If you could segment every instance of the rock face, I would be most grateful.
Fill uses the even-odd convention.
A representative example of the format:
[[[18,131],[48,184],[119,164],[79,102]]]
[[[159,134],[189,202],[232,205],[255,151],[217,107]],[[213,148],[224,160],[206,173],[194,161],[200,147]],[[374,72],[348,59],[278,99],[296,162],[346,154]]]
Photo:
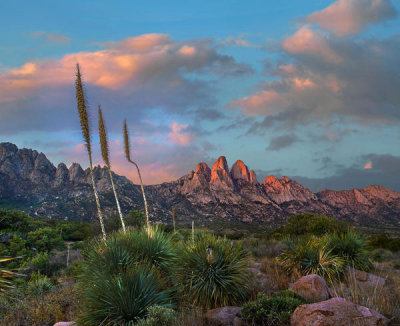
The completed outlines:
[[[291,321],[290,325],[295,326],[365,326],[381,326],[388,325],[389,320],[385,317],[377,312],[369,308],[357,305],[342,298],[331,298],[333,299],[312,304],[302,305],[297,308],[291,317]]]
[[[234,319],[238,319],[237,314],[241,311],[241,307],[232,306],[228,306],[226,307],[218,308],[211,310],[208,311],[204,316],[207,321],[209,325],[218,326],[229,326],[234,325],[238,323],[238,322],[239,321]]]
[[[305,276],[301,277],[300,279],[291,285],[289,289],[297,293],[302,296],[310,302],[317,302],[327,300],[329,296],[328,288],[324,279],[320,276],[316,274],[312,274]]]
[[[282,225],[291,214],[308,212],[328,215],[349,219],[357,223],[373,223],[391,225],[397,224],[400,213],[400,193],[378,186],[342,191],[334,191],[326,190],[315,194],[295,181],[287,177],[279,179],[274,176],[267,177],[261,185],[258,181],[255,172],[247,167],[243,161],[237,160],[230,170],[225,157],[221,155],[211,168],[204,162],[198,164],[195,170],[175,181],[145,187],[152,220],[171,223],[171,209],[174,205],[177,222],[187,222],[193,220],[204,222],[217,220],[266,223],[272,227]],[[0,204],[14,205],[33,215],[64,219],[89,220],[96,217],[96,207],[92,191],[90,173],[75,162],[69,167],[62,163],[55,167],[44,154],[30,149],[19,149],[12,143],[0,143]],[[126,213],[131,209],[143,209],[143,203],[140,188],[122,176],[114,175],[116,185],[122,210]],[[94,170],[94,175],[105,217],[117,214],[107,170],[98,166]]]

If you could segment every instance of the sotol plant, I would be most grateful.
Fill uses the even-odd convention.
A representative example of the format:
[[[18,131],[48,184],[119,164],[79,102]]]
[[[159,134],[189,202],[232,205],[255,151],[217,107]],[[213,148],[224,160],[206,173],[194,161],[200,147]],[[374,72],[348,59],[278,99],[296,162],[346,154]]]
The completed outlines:
[[[99,220],[104,241],[106,238],[106,233],[102,216],[101,211],[100,203],[94,178],[93,169],[92,155],[91,146],[91,141],[89,125],[89,121],[86,102],[82,80],[79,65],[77,63],[76,83],[75,81],[76,94],[77,106],[80,119],[81,128],[89,158],[91,179],[97,207],[98,215]]]
[[[99,121],[98,119],[99,126],[98,124],[99,131],[101,150],[101,152],[103,160],[107,167],[109,174],[110,180],[114,195],[116,203],[122,226],[123,231],[125,234],[126,230],[125,225],[118,198],[113,179],[109,157],[109,150],[108,145],[107,134],[102,112],[100,105],[99,105],[98,109]]]
[[[125,154],[128,161],[136,167],[138,174],[141,187],[142,194],[143,196],[146,218],[147,228],[149,232],[150,230],[150,224],[148,211],[147,202],[145,194],[141,175],[140,170],[138,166],[135,162],[131,160],[130,152],[129,135],[127,125],[125,119],[123,130],[124,136]]]

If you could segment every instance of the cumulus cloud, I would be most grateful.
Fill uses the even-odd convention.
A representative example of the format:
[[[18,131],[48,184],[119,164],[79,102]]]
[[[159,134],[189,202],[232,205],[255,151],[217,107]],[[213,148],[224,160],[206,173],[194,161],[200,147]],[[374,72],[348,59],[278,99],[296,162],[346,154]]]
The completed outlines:
[[[193,134],[188,131],[189,124],[180,124],[175,121],[173,121],[170,126],[171,130],[172,131],[168,134],[168,138],[172,143],[177,144],[182,146],[186,146],[192,143],[194,139],[194,138]]]
[[[291,146],[294,143],[299,141],[299,140],[296,136],[292,134],[287,134],[289,135],[284,135],[276,137],[271,140],[269,146],[265,149],[268,150],[277,151],[284,148]]]
[[[0,129],[2,133],[13,132],[19,129],[32,130],[51,128],[55,126],[59,129],[71,127],[74,123],[74,95],[73,84],[76,63],[80,63],[85,81],[87,85],[89,102],[95,98],[94,105],[100,102],[106,109],[113,110],[112,118],[121,120],[124,114],[136,121],[141,121],[153,108],[175,113],[187,112],[197,107],[213,107],[216,101],[214,92],[213,77],[220,74],[236,76],[250,73],[251,69],[246,65],[237,63],[231,56],[220,54],[211,39],[200,39],[184,41],[175,41],[167,34],[147,34],[114,42],[109,42],[102,45],[104,49],[91,52],[81,52],[69,54],[58,60],[46,60],[27,62],[23,66],[0,73],[0,99],[2,107],[0,114]],[[207,82],[202,78],[196,76],[208,76]]]
[[[366,26],[370,24],[375,24],[388,19],[392,19],[397,17],[397,13],[390,0],[338,0],[323,10],[313,13],[306,17],[306,21],[318,24],[324,29],[332,32],[339,37],[357,34]]]
[[[232,101],[229,106],[240,108],[245,115],[263,117],[263,121],[257,121],[251,128],[252,132],[275,126],[281,128],[290,128],[315,122],[326,121],[335,121],[341,123],[355,123],[365,126],[371,124],[391,125],[400,122],[400,67],[397,62],[400,55],[400,36],[393,36],[386,39],[338,39],[331,35],[326,35],[314,30],[309,26],[304,26],[292,36],[282,42],[282,48],[287,58],[293,62],[289,64],[278,64],[270,70],[275,80],[258,85],[259,90],[250,95]]]

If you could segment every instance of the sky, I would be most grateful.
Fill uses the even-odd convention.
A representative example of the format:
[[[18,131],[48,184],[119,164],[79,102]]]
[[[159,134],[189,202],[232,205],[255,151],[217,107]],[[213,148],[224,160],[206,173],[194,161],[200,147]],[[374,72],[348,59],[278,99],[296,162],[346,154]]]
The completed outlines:
[[[89,106],[95,164],[102,164],[97,137],[97,106],[101,104],[109,137],[111,164],[114,171],[138,183],[136,173],[124,158],[122,135],[123,120],[127,119],[132,145],[132,156],[141,167],[144,183],[153,184],[174,180],[190,172],[201,161],[211,166],[220,155],[226,156],[229,165],[240,159],[256,172],[259,181],[271,174],[291,177],[314,191],[348,189],[378,184],[400,192],[400,0],[383,0],[221,1],[126,1],[108,0],[82,1],[0,1],[0,140],[43,152],[55,164],[77,162],[87,168],[88,161],[81,135],[74,90],[75,65],[80,64]]]

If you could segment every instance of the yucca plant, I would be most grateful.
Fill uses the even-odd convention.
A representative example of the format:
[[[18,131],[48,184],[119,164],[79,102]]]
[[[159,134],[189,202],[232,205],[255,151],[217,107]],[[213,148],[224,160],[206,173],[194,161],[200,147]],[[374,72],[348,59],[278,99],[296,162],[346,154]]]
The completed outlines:
[[[89,120],[86,101],[83,84],[79,66],[77,63],[77,68],[75,85],[76,93],[77,106],[80,119],[81,129],[88,155],[89,159],[91,180],[92,180],[92,185],[97,207],[98,216],[100,224],[103,237],[104,241],[106,238],[106,233],[102,216],[99,198],[94,178],[93,169],[92,155],[91,144],[91,138],[90,133]]]
[[[152,231],[154,236],[150,237],[145,230],[127,230],[126,234],[118,233],[111,235],[105,242],[96,240],[83,252],[84,258],[79,284],[83,307],[83,312],[79,320],[84,325],[132,325],[142,319],[147,317],[150,307],[154,305],[169,307],[172,303],[172,289],[169,278],[175,257],[170,238],[157,230]]]
[[[238,244],[233,244],[230,242],[210,236],[201,238],[194,245],[188,245],[183,251],[181,261],[177,268],[177,278],[180,290],[185,298],[192,303],[207,308],[213,308],[230,305],[237,305],[244,301],[249,295],[249,282],[247,266],[248,253]]]
[[[326,236],[323,241],[325,246],[335,255],[341,257],[345,260],[346,264],[357,269],[365,271],[369,271],[373,266],[369,256],[366,243],[358,234],[353,231],[351,231],[341,234],[331,234]]]
[[[336,279],[343,273],[345,262],[341,257],[334,255],[330,249],[322,245],[317,238],[301,242],[294,246],[282,252],[277,258],[285,270],[291,273],[296,271],[303,275],[317,274],[330,279]]]
[[[147,202],[144,190],[143,183],[139,167],[138,166],[135,162],[131,160],[130,149],[129,134],[126,121],[125,119],[123,129],[124,139],[124,143],[126,159],[132,164],[136,167],[140,183],[144,204],[146,217],[146,221],[148,232],[150,232],[150,225],[148,209]]]
[[[99,104],[98,109],[98,113],[99,117],[98,124],[101,149],[102,158],[108,170],[111,184],[115,199],[118,212],[120,217],[122,227],[124,234],[126,231],[125,224],[119,202],[113,179],[111,168],[111,164],[109,158],[109,151],[107,135],[106,129],[101,108]]]

